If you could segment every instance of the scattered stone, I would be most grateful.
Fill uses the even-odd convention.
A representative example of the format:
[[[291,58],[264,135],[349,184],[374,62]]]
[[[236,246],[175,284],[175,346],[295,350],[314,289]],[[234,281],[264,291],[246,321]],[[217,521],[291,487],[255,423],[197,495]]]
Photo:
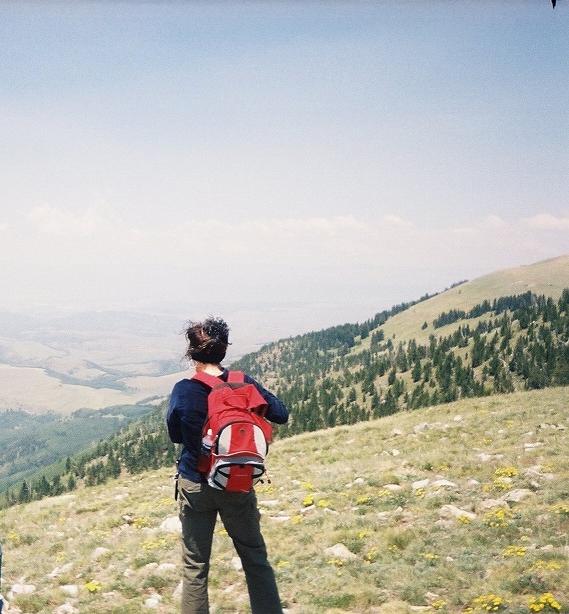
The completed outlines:
[[[162,600],[162,598],[159,594],[155,593],[145,600],[144,605],[144,607],[151,609],[153,609],[157,608]]]
[[[92,553],[91,558],[94,559],[98,559],[106,555],[106,554],[110,553],[110,549],[103,547],[97,547]]]
[[[391,455],[394,456],[398,456],[400,455],[400,451],[397,449],[392,449],[391,451]]]
[[[301,509],[300,512],[302,514],[306,514],[311,512],[315,510],[316,508],[314,504],[309,506],[308,506]]]
[[[431,612],[432,610],[431,606],[408,606],[408,610],[411,612]]]
[[[398,484],[387,484],[382,486],[382,488],[391,492],[397,492],[403,490],[403,487]]]
[[[439,511],[439,517],[444,520],[456,519],[462,516],[466,517],[471,520],[476,519],[476,514],[462,509],[450,504],[448,504],[441,507]]]
[[[449,556],[448,555],[445,559],[445,561],[450,563],[454,562],[455,559],[453,557]]]
[[[456,422],[461,422],[463,419],[462,415],[457,415],[453,417],[453,420]]]
[[[150,572],[155,571],[158,567],[158,563],[156,562],[150,562],[142,567],[142,571],[145,572]]]
[[[534,492],[528,489],[516,489],[507,493],[501,497],[502,500],[510,502],[518,503],[527,498],[535,494]]]
[[[444,479],[440,479],[433,482],[431,486],[438,488],[442,487],[457,488],[458,486],[454,482]]]
[[[113,499],[118,501],[123,500],[129,497],[129,493],[121,493],[123,494],[118,494],[113,497]]]
[[[71,584],[66,584],[68,585],[64,585],[60,586],[61,590],[66,594],[71,597],[77,597],[79,593],[79,588],[77,585]]]
[[[480,482],[477,480],[472,478],[467,481],[467,485],[472,486],[476,486],[480,485]]]
[[[175,563],[165,562],[158,565],[157,570],[159,572],[166,572],[175,571],[177,567]]]
[[[391,431],[391,436],[400,436],[404,435],[404,433],[401,429],[395,428]]]
[[[179,600],[180,599],[182,595],[183,585],[183,581],[180,581],[175,589],[172,594],[172,598],[175,600]]]
[[[79,610],[69,603],[65,603],[53,610],[53,614],[78,614]],[[12,613],[12,610],[10,610],[10,614]]]
[[[181,533],[181,522],[178,516],[173,516],[166,518],[160,525],[158,529],[164,532],[170,533],[174,533],[178,534]]]
[[[498,460],[504,458],[504,454],[495,454],[481,453],[477,455],[477,457],[481,462],[488,462],[492,460]]]
[[[129,514],[123,514],[121,518],[125,523],[130,525],[131,524],[134,522],[134,516]]]
[[[343,560],[352,560],[358,557],[348,549],[343,543],[338,543],[333,546],[326,548],[324,551],[326,555],[331,556]]]
[[[132,569],[128,568],[123,572],[123,577],[127,578],[131,577],[134,573]]]
[[[68,572],[72,569],[73,565],[71,562],[55,568],[47,575],[48,578],[53,579],[58,577]]]
[[[377,515],[377,519],[381,522],[388,521],[391,516],[391,512],[387,511],[383,512],[378,512]]]
[[[552,544],[548,544],[543,546],[538,550],[547,552],[555,550],[554,546]]]
[[[361,477],[357,477],[353,482],[353,485],[363,485],[365,484],[365,480]]]
[[[237,556],[236,556],[231,559],[231,566],[237,571],[242,571],[243,568],[242,565],[241,559]]]
[[[290,516],[284,515],[279,515],[275,516],[269,516],[270,519],[279,522],[285,522],[290,520]]]
[[[423,432],[429,428],[429,424],[425,422],[426,423],[420,423],[416,425],[413,429],[414,433],[418,434],[419,433]]]
[[[527,450],[535,449],[542,446],[544,444],[541,442],[535,442],[531,443],[524,443],[524,449]]]
[[[425,593],[424,597],[429,601],[433,601],[439,598],[440,596],[441,595],[429,591]]]
[[[10,594],[15,595],[26,595],[34,593],[36,589],[36,586],[31,584],[15,583],[17,584],[12,585],[10,593],[8,594],[8,598],[11,599]]]
[[[503,500],[493,499],[480,500],[477,506],[477,510],[481,513],[483,513],[496,508],[510,508],[507,502]]]
[[[430,481],[429,479],[424,479],[422,480],[416,481],[412,483],[412,489],[415,490],[425,488],[429,485]]]
[[[274,499],[272,500],[267,500],[259,501],[259,505],[260,505],[267,507],[275,507],[281,504],[279,499]]]

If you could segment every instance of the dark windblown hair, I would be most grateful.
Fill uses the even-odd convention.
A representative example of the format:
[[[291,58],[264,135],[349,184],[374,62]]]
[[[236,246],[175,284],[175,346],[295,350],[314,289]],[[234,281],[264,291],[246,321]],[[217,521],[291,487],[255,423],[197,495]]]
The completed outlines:
[[[185,334],[188,344],[186,355],[188,359],[195,360],[206,363],[218,364],[224,359],[229,343],[228,339],[229,335],[229,328],[227,324],[223,319],[210,316],[202,322],[190,322],[186,330]]]

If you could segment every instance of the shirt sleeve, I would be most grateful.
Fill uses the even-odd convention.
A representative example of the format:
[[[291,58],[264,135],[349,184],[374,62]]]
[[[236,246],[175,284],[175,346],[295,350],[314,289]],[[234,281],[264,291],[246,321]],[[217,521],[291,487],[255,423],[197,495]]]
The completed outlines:
[[[267,390],[260,384],[250,376],[245,375],[245,382],[253,384],[258,390],[268,404],[267,412],[265,416],[268,420],[277,424],[284,424],[288,421],[289,413],[288,409],[284,403],[276,396]]]
[[[182,435],[179,410],[180,408],[181,398],[179,386],[176,384],[173,389],[170,397],[169,406],[166,418],[168,433],[170,438],[173,443],[182,443]]]

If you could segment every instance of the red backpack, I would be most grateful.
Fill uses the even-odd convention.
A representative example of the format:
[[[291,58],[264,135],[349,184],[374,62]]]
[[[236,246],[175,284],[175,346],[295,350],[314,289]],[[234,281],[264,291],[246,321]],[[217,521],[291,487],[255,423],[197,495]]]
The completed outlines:
[[[245,383],[243,373],[238,371],[229,371],[227,383],[215,376],[202,372],[197,373],[191,378],[206,384],[211,389],[208,398],[208,412],[202,433],[202,448],[198,463],[198,469],[207,479],[210,486],[222,490],[233,492],[249,492],[265,473],[265,459],[272,436],[272,428],[269,422],[263,417],[267,408],[267,403],[254,385]]]

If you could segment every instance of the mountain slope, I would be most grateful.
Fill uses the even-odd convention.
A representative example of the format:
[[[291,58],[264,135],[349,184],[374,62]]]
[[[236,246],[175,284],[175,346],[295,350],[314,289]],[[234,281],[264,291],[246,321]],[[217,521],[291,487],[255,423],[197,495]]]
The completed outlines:
[[[531,264],[495,272],[461,284],[414,306],[390,319],[383,327],[386,337],[396,336],[397,340],[410,338],[425,339],[433,332],[432,322],[439,314],[454,309],[469,310],[477,304],[503,296],[516,295],[530,291],[534,294],[559,299],[564,288],[569,287],[569,255],[565,255]],[[425,321],[430,325],[426,330],[420,328]]]
[[[258,488],[264,531],[285,605],[296,614],[328,612],[408,613],[417,611],[478,612],[493,609],[519,613],[537,611],[539,597],[564,609],[569,605],[569,531],[568,388],[551,389],[465,400],[416,412],[404,412],[375,421],[306,434],[276,442],[270,453],[271,484]],[[25,612],[52,612],[64,602],[84,613],[139,613],[150,603],[158,613],[178,612],[177,588],[181,574],[170,468],[134,476],[125,475],[104,485],[8,509],[0,521],[0,532],[4,537],[4,590],[7,594],[15,583],[31,592],[13,596],[12,603]],[[246,588],[229,539],[219,525],[215,537],[211,582],[212,612],[246,612]],[[544,613],[558,610],[545,605]]]

